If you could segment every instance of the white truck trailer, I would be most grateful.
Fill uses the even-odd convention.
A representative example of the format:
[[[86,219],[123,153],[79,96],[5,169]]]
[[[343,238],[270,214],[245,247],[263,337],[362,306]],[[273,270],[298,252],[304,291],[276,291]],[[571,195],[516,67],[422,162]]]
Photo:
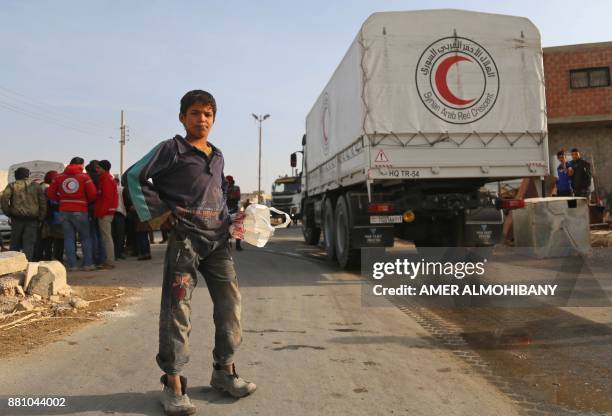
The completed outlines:
[[[466,244],[465,221],[472,211],[495,206],[496,201],[479,191],[485,183],[513,178],[542,177],[548,173],[547,128],[541,43],[538,29],[527,18],[454,10],[375,13],[366,20],[341,62],[306,118],[306,133],[302,141],[304,155],[302,213],[304,237],[308,244],[317,244],[322,230],[328,257],[346,266],[356,261],[362,247],[392,246],[395,237],[414,241],[417,246],[452,246]]]

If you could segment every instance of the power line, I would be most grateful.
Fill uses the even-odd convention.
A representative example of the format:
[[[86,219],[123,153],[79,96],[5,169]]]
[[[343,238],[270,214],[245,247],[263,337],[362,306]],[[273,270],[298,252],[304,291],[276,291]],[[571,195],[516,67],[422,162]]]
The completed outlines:
[[[109,127],[99,123],[81,119],[75,120],[75,116],[58,110],[48,104],[38,102],[20,93],[2,86],[0,86],[0,95],[7,99],[19,102],[17,103],[8,103],[16,106],[25,105],[36,107],[38,112],[42,113],[46,116],[63,119],[64,120],[59,120],[65,122],[67,121],[73,124],[78,124],[82,128],[90,129],[92,128],[97,130],[102,129],[107,130]]]
[[[72,130],[92,136],[103,137],[99,132],[87,131],[77,127],[65,124],[56,120],[48,119],[19,107],[14,106],[10,104],[0,101],[0,107],[19,114],[41,121],[48,123],[54,124],[61,127]]]

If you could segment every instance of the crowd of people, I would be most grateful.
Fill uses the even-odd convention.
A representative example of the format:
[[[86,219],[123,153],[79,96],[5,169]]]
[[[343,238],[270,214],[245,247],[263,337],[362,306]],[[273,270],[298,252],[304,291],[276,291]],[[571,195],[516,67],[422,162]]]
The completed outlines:
[[[9,249],[13,251],[23,251],[29,261],[56,260],[63,262],[68,271],[106,269],[113,269],[117,260],[125,259],[129,255],[137,256],[139,260],[151,260],[150,245],[153,235],[148,224],[139,221],[128,193],[124,191],[118,178],[111,175],[111,163],[107,160],[91,160],[87,166],[81,157],[74,157],[62,172],[50,171],[45,174],[43,184],[30,179],[30,171],[23,166],[15,170],[15,181],[8,184],[0,198],[2,210],[11,220],[11,237]],[[78,241],[81,248],[78,256]]]

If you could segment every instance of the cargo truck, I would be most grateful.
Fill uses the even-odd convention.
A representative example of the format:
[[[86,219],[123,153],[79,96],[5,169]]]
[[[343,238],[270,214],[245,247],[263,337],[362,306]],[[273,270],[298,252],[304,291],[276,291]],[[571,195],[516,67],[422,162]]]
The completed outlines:
[[[538,29],[527,18],[456,10],[375,13],[367,19],[306,118],[306,130],[303,140],[303,179],[301,208],[304,238],[308,244],[318,244],[322,234],[326,255],[344,267],[358,262],[361,247],[392,247],[395,238],[411,240],[418,246],[459,246],[473,243],[467,231],[477,232],[470,218],[483,210],[497,218],[502,207],[495,196],[483,191],[485,183],[527,177],[541,178],[548,173],[547,125],[541,43]]]
[[[301,191],[301,176],[286,176],[277,178],[272,185],[272,206],[290,215],[290,216],[294,224],[299,218],[300,213]],[[273,226],[284,221],[285,217],[275,213],[272,213],[272,218]]]

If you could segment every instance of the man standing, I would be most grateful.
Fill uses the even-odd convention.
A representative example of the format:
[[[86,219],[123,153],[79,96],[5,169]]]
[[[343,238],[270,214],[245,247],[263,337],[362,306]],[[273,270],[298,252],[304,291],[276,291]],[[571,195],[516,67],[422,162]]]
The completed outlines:
[[[126,208],[123,199],[123,188],[120,183],[120,179],[116,176],[114,179],[117,187],[118,201],[117,209],[114,216],[112,224],[112,230],[113,242],[115,253],[115,260],[125,259],[124,253],[126,230]]]
[[[59,202],[59,208],[64,234],[64,251],[67,259],[68,271],[76,271],[76,233],[79,235],[83,252],[83,270],[88,271],[94,270],[88,213],[88,204],[95,201],[97,191],[91,178],[83,172],[84,159],[78,157],[74,157],[64,171],[52,182],[47,191],[48,198]]]
[[[557,191],[556,196],[572,196],[571,181],[568,172],[568,168],[565,156],[565,152],[562,150],[557,153],[557,158],[559,162],[557,169],[557,178],[556,185]]]
[[[171,227],[165,258],[159,330],[159,351],[156,362],[164,372],[161,381],[164,387],[161,400],[167,414],[178,415],[193,414],[196,410],[186,394],[186,378],[180,375],[189,358],[189,336],[191,329],[191,296],[200,271],[205,280],[214,306],[215,340],[211,385],[236,397],[243,397],[255,391],[256,385],[240,378],[236,372],[233,359],[234,354],[242,339],[240,318],[241,298],[228,240],[230,219],[226,203],[227,183],[223,175],[224,160],[221,151],[207,140],[215,119],[217,107],[213,95],[201,90],[189,91],[181,100],[179,119],[186,131],[186,137],[176,136],[159,144],[125,173],[122,182],[127,188],[140,220],[149,222],[154,228],[160,224]]]
[[[108,160],[102,160],[96,165],[96,169],[98,176],[98,192],[95,203],[94,216],[97,220],[105,256],[105,260],[100,266],[100,268],[107,269],[114,269],[113,260],[115,256],[114,244],[112,234],[112,223],[118,204],[118,193],[117,186],[110,172],[111,164]]]
[[[24,253],[29,261],[34,261],[34,252],[38,234],[39,225],[46,215],[46,200],[43,190],[39,184],[29,179],[30,171],[24,167],[18,167],[15,172],[15,181],[9,184],[2,193],[1,202],[2,211],[11,219],[11,233],[10,250],[15,251],[23,250]]]
[[[571,149],[572,159],[568,165],[568,173],[571,178],[574,194],[576,196],[589,198],[590,192],[590,188],[592,176],[590,163],[581,158],[579,149],[575,148]]]
[[[228,183],[227,194],[227,205],[230,215],[235,214],[239,212],[239,205],[241,193],[240,187],[236,185],[233,176],[227,174],[226,179]],[[238,251],[242,251],[241,243],[240,239],[236,238],[236,248]]]

